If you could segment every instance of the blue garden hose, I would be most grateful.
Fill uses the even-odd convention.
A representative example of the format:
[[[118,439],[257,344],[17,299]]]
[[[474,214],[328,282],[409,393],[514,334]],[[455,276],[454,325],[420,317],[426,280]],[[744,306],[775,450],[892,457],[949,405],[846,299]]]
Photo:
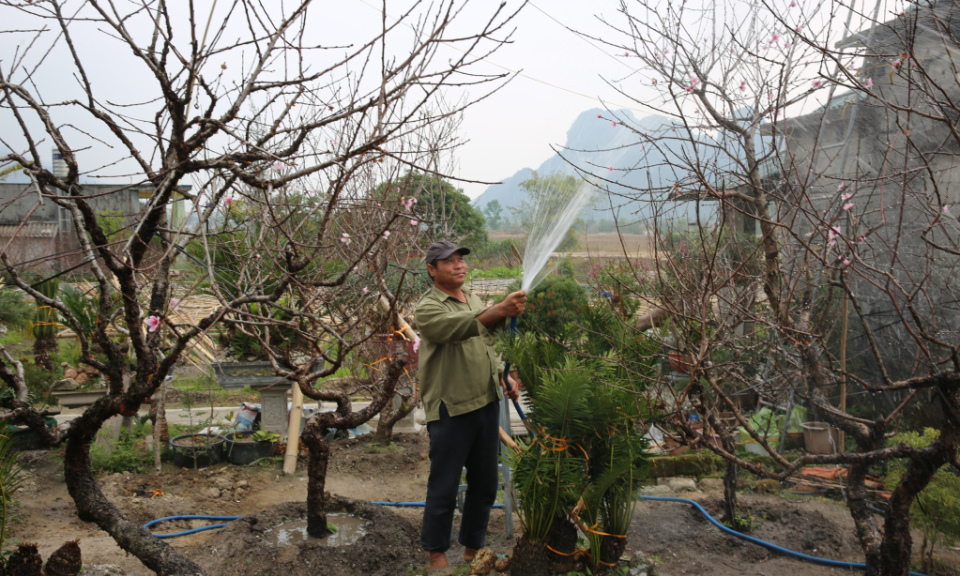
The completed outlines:
[[[531,437],[535,437],[532,427],[530,425],[518,400],[514,400],[513,403],[518,414],[525,425],[526,426]],[[509,358],[506,358],[504,365],[504,382],[509,390],[512,391],[512,387],[509,382],[510,364]],[[518,318],[515,316],[510,319],[510,323],[511,337],[515,336],[517,332],[517,322]]]
[[[242,516],[218,516],[196,515],[180,515],[157,519],[147,523],[142,527],[147,530],[152,526],[162,522],[176,520],[202,519],[207,520],[228,520],[232,521],[242,518]],[[214,524],[176,533],[164,534],[152,534],[155,538],[163,539],[177,537],[208,530],[226,527],[230,523],[222,523],[220,524]]]
[[[694,507],[712,524],[723,532],[736,537],[788,556],[812,563],[837,568],[866,570],[866,564],[827,559],[796,552],[766,541],[740,533],[724,525],[711,516],[698,502],[690,499],[671,497],[639,496],[643,500],[687,503]],[[236,520],[243,516],[215,516],[193,515],[181,515],[162,518],[149,522],[143,526],[146,530],[160,522],[185,519]],[[221,523],[170,534],[153,534],[153,536],[162,539],[178,537],[213,529],[222,528],[229,523]],[[397,507],[425,507],[425,501],[397,502],[378,501],[370,504]],[[921,573],[910,571],[910,576],[927,576]],[[503,508],[504,504],[495,504],[493,508]]]
[[[837,568],[858,569],[866,569],[866,564],[858,563],[833,560],[812,556],[787,549],[766,541],[737,532],[719,522],[714,518],[697,502],[690,499],[670,497],[640,496],[643,500],[687,503],[693,505],[709,522],[722,531],[733,536],[789,556],[813,563]],[[917,572],[910,572],[910,576],[927,576]]]

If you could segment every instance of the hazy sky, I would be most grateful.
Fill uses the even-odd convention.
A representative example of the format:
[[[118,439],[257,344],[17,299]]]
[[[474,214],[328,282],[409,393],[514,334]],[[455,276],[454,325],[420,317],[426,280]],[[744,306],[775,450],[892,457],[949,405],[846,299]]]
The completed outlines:
[[[622,24],[624,19],[617,11],[619,1],[540,0],[534,4],[528,4],[517,18],[514,44],[504,47],[490,59],[491,63],[521,71],[530,78],[518,77],[491,98],[468,110],[463,126],[465,137],[471,140],[459,151],[460,177],[477,180],[496,181],[510,176],[523,167],[535,168],[554,153],[549,145],[562,145],[566,138],[566,131],[580,112],[607,103],[611,108],[632,107],[640,117],[648,113],[632,103],[603,80],[620,80],[631,73],[630,68],[640,63],[594,41],[597,49],[553,20],[596,36],[614,39],[619,36],[597,20],[596,15],[602,15],[607,21]],[[626,91],[640,101],[653,95],[635,76],[622,83]],[[487,186],[475,184],[462,184],[465,191],[472,199],[482,193]]]

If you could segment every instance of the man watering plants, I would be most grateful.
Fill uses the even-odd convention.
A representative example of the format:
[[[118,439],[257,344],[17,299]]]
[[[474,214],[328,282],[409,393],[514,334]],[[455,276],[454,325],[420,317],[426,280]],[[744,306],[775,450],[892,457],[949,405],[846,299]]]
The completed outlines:
[[[464,558],[470,562],[478,550],[484,547],[490,511],[498,489],[499,400],[503,398],[501,387],[512,400],[518,398],[518,387],[512,378],[507,378],[511,387],[507,388],[503,380],[503,368],[492,346],[492,336],[495,329],[504,327],[504,319],[522,314],[526,301],[526,291],[514,292],[494,306],[484,307],[478,297],[463,287],[467,271],[465,257],[471,251],[447,241],[433,243],[428,249],[425,261],[434,285],[417,306],[414,317],[422,339],[419,349],[419,379],[430,441],[430,468],[421,537],[421,547],[430,553],[430,568],[440,568],[448,565],[446,553],[450,546],[453,517],[462,468],[466,468],[467,489],[458,541],[465,547]]]

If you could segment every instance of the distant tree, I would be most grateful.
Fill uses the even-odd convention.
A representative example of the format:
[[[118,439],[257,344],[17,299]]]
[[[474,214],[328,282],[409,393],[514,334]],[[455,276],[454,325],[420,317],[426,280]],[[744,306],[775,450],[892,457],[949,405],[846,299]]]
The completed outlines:
[[[483,215],[470,204],[469,197],[447,181],[434,175],[427,176],[417,171],[410,171],[393,184],[398,187],[400,196],[408,200],[412,197],[417,201],[411,204],[410,211],[418,223],[425,227],[429,241],[445,239],[476,247],[485,244],[488,240]]]
[[[501,226],[503,222],[502,207],[498,200],[492,200],[485,206],[483,211],[488,225],[492,230],[498,230]]]
[[[568,197],[571,191],[585,183],[582,179],[574,176],[557,173],[542,176],[535,170],[531,178],[520,183],[520,187],[524,189],[528,195],[527,199],[523,200],[518,208],[509,208],[524,230],[530,230],[533,225],[532,219],[537,212],[537,207],[544,203],[555,199]],[[582,227],[582,220],[578,218],[568,231],[564,239],[556,249],[561,252],[568,252],[579,248],[579,240],[575,229]]]

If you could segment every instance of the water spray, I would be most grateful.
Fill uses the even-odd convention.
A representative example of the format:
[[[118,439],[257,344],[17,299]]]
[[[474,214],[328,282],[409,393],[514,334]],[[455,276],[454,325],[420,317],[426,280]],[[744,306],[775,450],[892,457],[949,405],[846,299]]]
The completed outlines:
[[[587,203],[591,195],[591,185],[584,181],[576,185],[554,185],[550,182],[537,186],[531,193],[535,205],[532,219],[533,223],[528,236],[523,256],[523,274],[521,282],[521,289],[529,294],[549,273],[552,269],[546,267],[553,253],[561,243]],[[518,401],[512,401],[518,414],[532,437],[534,433]],[[509,382],[510,362],[508,358],[504,365],[504,382],[508,389],[513,391]],[[510,322],[511,339],[517,334],[517,317],[511,317]]]

